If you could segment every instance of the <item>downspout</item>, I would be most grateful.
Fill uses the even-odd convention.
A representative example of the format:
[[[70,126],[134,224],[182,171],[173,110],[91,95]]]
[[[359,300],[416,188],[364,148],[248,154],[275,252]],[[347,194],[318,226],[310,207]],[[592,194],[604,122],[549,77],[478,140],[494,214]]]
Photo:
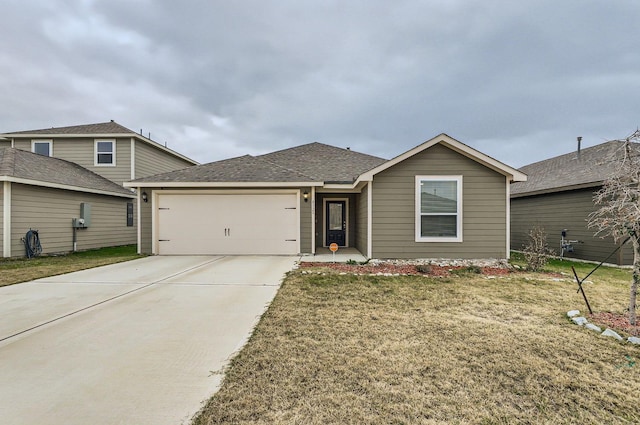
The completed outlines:
[[[12,252],[11,251],[11,198],[12,200],[11,191],[12,187],[10,181],[4,181],[3,184],[3,257],[7,258],[11,256]]]

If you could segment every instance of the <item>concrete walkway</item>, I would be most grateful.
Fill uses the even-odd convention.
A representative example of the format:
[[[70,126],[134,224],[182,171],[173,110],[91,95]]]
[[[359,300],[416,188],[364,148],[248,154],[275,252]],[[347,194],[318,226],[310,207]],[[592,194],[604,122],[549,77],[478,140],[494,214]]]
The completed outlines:
[[[276,293],[284,273],[292,268],[298,257],[149,257],[143,259],[0,288],[0,424],[170,424],[187,423],[219,386],[222,375],[217,373],[244,343],[261,315]]]
[[[301,256],[300,261],[305,262],[328,262],[345,263],[350,260],[361,262],[367,261],[362,253],[354,248],[339,248],[335,255],[327,248],[317,248],[315,255],[305,255]]]

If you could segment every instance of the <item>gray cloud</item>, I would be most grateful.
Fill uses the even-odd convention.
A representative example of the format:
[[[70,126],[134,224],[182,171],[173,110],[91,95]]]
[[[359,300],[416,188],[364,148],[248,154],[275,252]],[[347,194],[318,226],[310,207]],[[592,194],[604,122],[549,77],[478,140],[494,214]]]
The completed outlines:
[[[147,135],[203,162],[244,154],[265,152],[316,140],[389,158],[443,132],[515,167],[575,149],[575,136],[582,135],[586,146],[626,135],[638,126],[636,97],[640,88],[640,58],[638,53],[640,5],[630,2],[604,2],[592,0],[535,1],[523,4],[494,0],[482,2],[442,1],[371,1],[306,3],[291,1],[269,2],[177,1],[109,1],[81,0],[20,2],[12,0],[2,6],[4,22],[0,44],[0,61],[3,65],[0,93],[7,104],[0,116],[0,132],[113,120]]]

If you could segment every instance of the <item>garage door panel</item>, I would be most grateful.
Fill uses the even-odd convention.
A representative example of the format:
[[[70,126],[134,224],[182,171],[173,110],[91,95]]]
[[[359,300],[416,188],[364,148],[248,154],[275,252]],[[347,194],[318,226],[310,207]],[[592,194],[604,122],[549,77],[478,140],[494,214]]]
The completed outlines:
[[[167,255],[193,255],[204,254],[208,255],[233,254],[297,254],[299,250],[299,221],[297,205],[297,196],[293,194],[275,194],[255,195],[235,194],[231,195],[209,194],[160,194],[158,198],[158,239],[159,253]]]

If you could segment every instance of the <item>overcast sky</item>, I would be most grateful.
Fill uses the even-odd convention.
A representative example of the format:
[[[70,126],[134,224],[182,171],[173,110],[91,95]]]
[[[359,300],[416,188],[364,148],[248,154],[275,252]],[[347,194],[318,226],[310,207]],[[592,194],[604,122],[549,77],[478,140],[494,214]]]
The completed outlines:
[[[6,132],[102,122],[112,119],[203,163],[246,154],[259,154],[315,141],[391,158],[443,132],[515,168],[576,149],[576,136],[583,136],[583,147],[627,136],[640,125],[640,1],[631,0],[469,1],[448,0],[420,1],[384,0],[349,1],[75,0],[5,0],[1,3],[0,56],[0,132]]]

